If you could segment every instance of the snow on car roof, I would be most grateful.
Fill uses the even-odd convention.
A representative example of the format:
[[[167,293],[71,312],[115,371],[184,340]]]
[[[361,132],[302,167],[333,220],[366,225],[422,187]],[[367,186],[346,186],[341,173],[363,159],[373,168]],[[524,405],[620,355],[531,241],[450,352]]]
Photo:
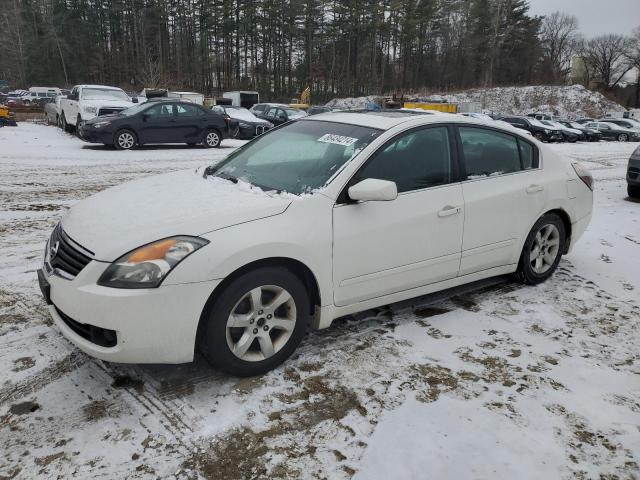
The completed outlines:
[[[421,115],[411,112],[396,110],[378,111],[342,112],[322,113],[302,119],[304,121],[312,121],[317,120],[344,123],[385,130],[388,130],[398,125],[405,123],[410,123],[417,126],[424,124],[451,122],[480,125],[485,126],[490,125],[501,129],[519,133],[518,129],[498,124],[489,123],[485,120],[454,114],[432,111],[433,114]]]
[[[111,90],[122,91],[122,89],[118,87],[109,86],[103,85],[83,84],[81,85],[77,85],[78,88],[93,88],[107,90]]]

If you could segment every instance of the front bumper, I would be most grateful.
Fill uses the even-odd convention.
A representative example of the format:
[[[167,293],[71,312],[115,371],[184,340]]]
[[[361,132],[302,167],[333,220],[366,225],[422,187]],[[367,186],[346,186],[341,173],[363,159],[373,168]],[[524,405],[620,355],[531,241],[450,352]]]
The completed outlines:
[[[77,128],[77,134],[80,139],[89,143],[94,143],[113,144],[113,133],[102,129],[97,129],[92,127],[85,122],[82,122]]]
[[[628,184],[635,186],[640,186],[640,159],[636,159],[632,158],[629,163],[627,173],[626,179]]]
[[[49,306],[50,314],[63,335],[84,352],[101,360],[123,363],[185,363],[193,360],[197,327],[206,302],[220,280],[186,284],[165,285],[152,289],[120,289],[98,286],[97,281],[109,264],[92,260],[74,279],[68,280],[53,274],[49,275],[42,270],[38,271],[39,283]],[[113,331],[116,339],[110,342],[111,336]]]

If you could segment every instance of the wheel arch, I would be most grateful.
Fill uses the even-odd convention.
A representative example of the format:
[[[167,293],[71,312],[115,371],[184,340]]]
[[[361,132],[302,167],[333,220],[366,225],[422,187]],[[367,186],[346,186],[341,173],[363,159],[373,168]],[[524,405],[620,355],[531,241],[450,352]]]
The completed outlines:
[[[570,217],[568,213],[564,209],[560,208],[556,208],[545,212],[542,216],[549,214],[554,214],[558,216],[562,221],[565,228],[565,244],[563,247],[563,254],[568,253],[569,246],[571,245],[572,231],[572,225]]]
[[[273,267],[286,268],[296,275],[305,286],[309,294],[311,311],[309,313],[312,317],[315,313],[315,310],[321,306],[321,295],[318,281],[315,274],[309,267],[299,260],[288,257],[269,257],[250,262],[238,268],[224,278],[224,279],[213,291],[209,297],[202,310],[199,321],[196,336],[196,344],[201,337],[202,333],[202,328],[205,323],[206,315],[211,306],[230,283],[239,277],[253,270],[266,267]]]

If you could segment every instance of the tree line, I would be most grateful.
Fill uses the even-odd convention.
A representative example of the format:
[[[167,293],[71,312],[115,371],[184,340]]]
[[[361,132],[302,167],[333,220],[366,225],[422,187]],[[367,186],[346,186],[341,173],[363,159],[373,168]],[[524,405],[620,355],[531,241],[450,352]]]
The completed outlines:
[[[432,90],[443,91],[467,88],[565,82],[569,74],[571,59],[576,53],[588,59],[589,79],[598,78],[612,88],[631,67],[640,65],[640,32],[636,40],[616,35],[588,40],[581,39],[576,19],[561,12],[544,18],[532,15],[525,0],[79,0],[0,0],[0,30],[5,33],[0,45],[0,76],[17,86],[98,83],[117,85],[129,91],[147,87],[166,87],[198,91],[215,95],[230,89],[258,90],[265,98],[288,99],[310,86],[314,101],[333,97]]]

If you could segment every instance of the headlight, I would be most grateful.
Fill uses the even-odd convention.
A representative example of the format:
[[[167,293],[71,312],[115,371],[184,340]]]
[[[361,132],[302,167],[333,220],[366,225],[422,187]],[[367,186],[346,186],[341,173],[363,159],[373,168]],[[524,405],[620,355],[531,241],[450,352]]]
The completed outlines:
[[[84,109],[85,112],[91,114],[96,114],[97,112],[97,107],[93,106],[86,106]]]
[[[243,128],[247,128],[251,127],[251,125],[243,122],[240,122],[239,125],[239,127]]]
[[[159,286],[167,275],[175,266],[192,253],[210,242],[199,237],[177,236],[161,240],[145,245],[130,252],[115,261],[107,268],[98,281],[98,285],[116,288],[155,288]]]
[[[544,129],[544,133],[547,134],[551,133],[550,132],[550,130],[546,129]]]
[[[274,126],[275,125],[269,122],[267,122],[267,127],[269,128],[273,128]]]
[[[93,127],[98,128],[98,129],[108,125],[110,125],[111,122],[109,121],[101,121],[93,124]]]

